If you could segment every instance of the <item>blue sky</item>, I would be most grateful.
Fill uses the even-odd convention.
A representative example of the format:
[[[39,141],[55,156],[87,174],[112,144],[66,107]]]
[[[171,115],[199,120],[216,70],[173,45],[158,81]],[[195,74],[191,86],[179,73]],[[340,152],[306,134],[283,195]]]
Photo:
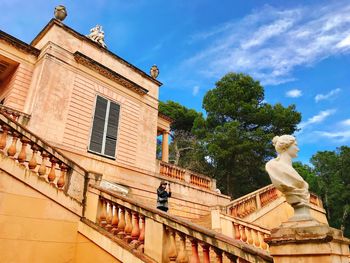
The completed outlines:
[[[301,150],[298,159],[306,163],[317,150],[333,150],[340,145],[349,145],[350,141],[350,46],[350,1],[284,1],[243,0],[239,1],[175,0],[83,1],[63,1],[35,0],[29,1],[1,0],[0,29],[26,42],[30,42],[53,16],[54,7],[59,4],[65,4],[69,13],[64,23],[81,33],[87,34],[90,28],[100,23],[104,28],[106,44],[110,50],[148,73],[152,64],[157,64],[160,70],[159,80],[164,83],[160,91],[160,100],[173,100],[197,110],[201,110],[202,98],[207,91],[215,86],[215,82],[229,71],[243,72],[251,75],[265,86],[266,101],[272,104],[280,102],[284,105],[295,104],[303,117],[297,136]]]

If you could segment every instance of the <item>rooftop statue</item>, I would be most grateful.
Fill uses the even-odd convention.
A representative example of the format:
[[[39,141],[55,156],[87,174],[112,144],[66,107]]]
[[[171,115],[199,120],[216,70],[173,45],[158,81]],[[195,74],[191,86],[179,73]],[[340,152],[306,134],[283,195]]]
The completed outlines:
[[[90,33],[91,32],[89,35],[85,35],[89,38],[95,42],[101,45],[102,47],[107,48],[107,47],[104,41],[104,31],[102,30],[102,26],[98,25],[97,24],[94,28],[90,29]]]
[[[275,148],[278,154],[277,158],[273,159],[266,163],[266,169],[274,186],[281,192],[283,193],[287,201],[294,209],[295,214],[294,219],[303,219],[310,218],[309,209],[309,202],[310,194],[308,190],[309,186],[292,166],[292,159],[296,157],[299,150],[295,137],[288,135],[283,135],[281,136],[275,136],[272,141]]]
[[[66,6],[61,5],[59,5],[55,7],[54,15],[56,19],[61,20],[59,21],[63,21],[66,17],[67,15],[67,11],[65,7]]]

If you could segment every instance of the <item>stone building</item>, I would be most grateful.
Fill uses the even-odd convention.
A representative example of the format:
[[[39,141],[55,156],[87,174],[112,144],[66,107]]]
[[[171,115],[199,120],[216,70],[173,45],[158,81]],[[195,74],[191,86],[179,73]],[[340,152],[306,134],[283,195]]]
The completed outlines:
[[[217,192],[215,180],[168,163],[168,136],[172,119],[158,112],[159,81],[118,56],[99,43],[79,33],[56,19],[52,19],[32,41],[29,45],[0,30],[0,245],[0,262],[200,262],[233,262],[274,262],[265,239],[270,236],[272,230],[293,215],[293,210],[285,201],[284,197],[271,185],[235,200]],[[156,209],[156,189],[162,179],[171,182],[173,194],[169,201],[170,213],[164,213]],[[310,201],[314,218],[326,225],[327,221],[321,200],[313,194]],[[162,160],[156,160],[156,141],[159,135],[163,135]],[[331,250],[329,254],[344,258],[342,253]]]

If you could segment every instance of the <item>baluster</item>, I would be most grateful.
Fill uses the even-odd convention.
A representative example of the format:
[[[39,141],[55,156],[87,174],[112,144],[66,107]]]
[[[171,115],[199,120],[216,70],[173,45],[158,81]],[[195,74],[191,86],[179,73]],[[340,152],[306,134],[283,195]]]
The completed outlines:
[[[176,262],[177,255],[175,239],[175,233],[172,228],[167,228],[169,242],[168,249],[168,254],[169,262]]]
[[[32,142],[31,148],[33,152],[32,153],[32,157],[28,164],[29,169],[34,170],[35,170],[35,169],[37,165],[37,161],[36,156],[37,152],[39,149],[37,145],[33,143]]]
[[[106,221],[106,201],[104,199],[100,199],[102,204],[99,217],[99,223],[101,227],[103,227],[107,224]]]
[[[263,233],[259,231],[258,234],[258,238],[260,243],[260,247],[264,250],[267,250],[267,245],[264,241],[264,235]]]
[[[239,227],[240,226],[236,223],[234,223],[235,234],[235,238],[236,240],[240,240],[241,238]]]
[[[41,152],[42,161],[38,171],[39,176],[43,177],[44,176],[46,175],[46,158],[50,155],[44,151]]]
[[[247,237],[245,231],[245,227],[241,225],[240,224],[239,228],[241,232],[241,239],[244,243],[245,242],[247,241]]]
[[[65,179],[66,173],[68,169],[68,167],[63,163],[61,163],[60,168],[61,172],[61,176],[59,178],[57,182],[57,186],[60,190],[61,189],[63,188],[65,184]]]
[[[131,211],[128,209],[126,209],[125,216],[126,224],[124,230],[124,232],[126,236],[124,238],[128,244],[129,243],[130,243],[132,239],[131,236],[132,229],[131,216]]]
[[[226,257],[230,260],[230,263],[237,263],[237,261],[238,257],[232,254],[225,253]]]
[[[190,240],[191,242],[192,252],[190,262],[193,263],[200,263],[200,261],[198,253],[198,243],[196,239],[191,238]]]
[[[247,235],[247,243],[251,245],[254,243],[253,241],[251,229],[247,227],[245,227]]]
[[[178,256],[177,255],[176,262],[179,263],[188,263],[189,261],[188,254],[187,256],[186,243],[186,235],[182,233],[178,232],[177,233],[180,239],[180,244]]]
[[[30,140],[23,136],[21,139],[21,141],[22,145],[21,150],[17,158],[18,162],[21,164],[23,164],[26,160],[26,149],[27,145],[30,141]]]
[[[266,249],[268,252],[269,248],[269,245],[264,241],[266,247],[265,251]],[[269,237],[269,235],[268,234],[264,234],[264,239]]]
[[[12,134],[12,143],[9,148],[8,147],[7,153],[9,157],[14,158],[14,154],[15,155],[17,151],[16,146],[19,135],[18,133],[14,132]]]
[[[107,202],[107,208],[106,206],[107,211],[106,222],[105,229],[109,232],[112,228],[112,207],[111,203],[107,201],[106,204]]]
[[[133,240],[138,240],[140,234],[139,221],[139,216],[137,212],[132,212],[133,220],[131,235],[132,240],[135,241]]]
[[[145,217],[142,215],[140,215],[141,221],[141,228],[140,235],[138,240],[140,244],[137,249],[138,250],[142,252],[144,252],[144,247],[145,231]]]
[[[259,248],[260,247],[259,232],[260,231],[256,230],[252,229],[252,230],[254,234],[254,245]]]
[[[57,159],[56,160],[53,156],[50,160],[51,162],[51,167],[50,171],[48,175],[48,181],[50,184],[53,183],[54,179],[55,181],[56,176],[55,172],[56,168],[54,167],[56,167]]]
[[[120,216],[118,224],[118,232],[117,236],[122,239],[125,236],[124,229],[126,225],[125,220],[125,211],[124,207],[119,206],[121,207],[119,207],[120,211]]]
[[[220,249],[216,248],[212,249],[214,250],[216,258],[216,263],[223,263],[223,258],[222,251]]]
[[[116,233],[117,235],[118,225],[118,221],[119,223],[118,216],[118,206],[119,205],[115,204],[111,207],[113,208],[113,212],[112,227],[111,233],[115,235]]]
[[[6,148],[7,140],[8,131],[10,130],[9,126],[5,125],[2,125],[1,127],[2,129],[2,133],[0,139],[0,150],[2,151]]]
[[[203,253],[203,263],[210,263],[210,247],[209,245],[205,243],[201,243],[201,245]]]

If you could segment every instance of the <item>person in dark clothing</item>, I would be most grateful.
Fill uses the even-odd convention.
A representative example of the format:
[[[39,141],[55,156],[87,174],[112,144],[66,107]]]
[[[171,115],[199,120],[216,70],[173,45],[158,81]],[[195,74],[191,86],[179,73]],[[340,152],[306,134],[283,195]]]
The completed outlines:
[[[168,210],[168,198],[171,197],[171,193],[170,184],[168,184],[164,181],[161,181],[160,185],[157,190],[157,208],[165,212],[169,211]],[[168,192],[167,189],[167,184],[168,186]]]

